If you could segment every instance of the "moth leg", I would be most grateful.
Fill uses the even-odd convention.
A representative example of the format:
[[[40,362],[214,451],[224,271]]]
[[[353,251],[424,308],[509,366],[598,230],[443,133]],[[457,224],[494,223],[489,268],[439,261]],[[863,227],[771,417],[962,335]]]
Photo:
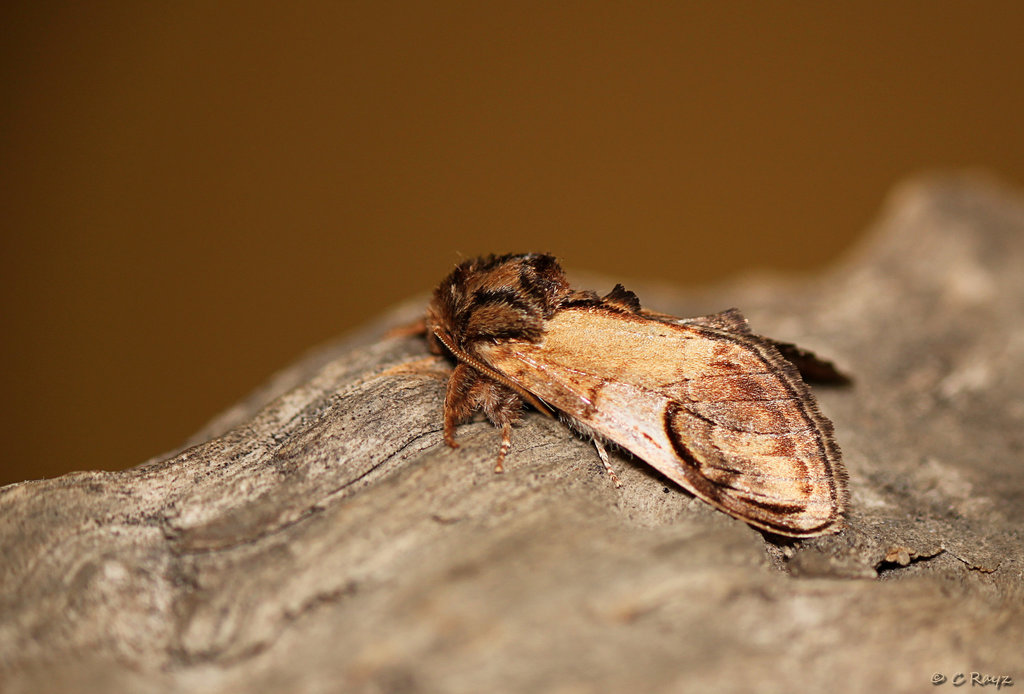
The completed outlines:
[[[394,327],[388,330],[382,339],[394,339],[407,337],[424,335],[427,333],[425,320],[422,318],[414,322]]]
[[[613,482],[616,488],[622,487],[622,483],[614,471],[610,463],[608,454],[602,442],[598,439],[594,437],[593,441],[599,455],[603,463],[607,473]]]
[[[452,372],[448,381],[444,406],[444,440],[447,445],[453,448],[459,448],[458,444],[455,440],[455,432],[456,426],[469,418],[479,407],[474,396],[474,388],[479,380],[477,372],[464,364],[458,363]]]
[[[520,417],[523,404],[522,398],[514,391],[501,383],[483,377],[475,393],[485,414],[495,426],[502,427],[502,438],[498,456],[495,466],[495,473],[502,473],[504,460],[511,447],[511,436],[512,426]]]
[[[417,375],[447,381],[451,374],[451,370],[443,358],[436,356],[427,357],[401,363],[375,374],[373,378],[387,378],[397,375]]]
[[[502,428],[502,439],[498,457],[494,470],[495,474],[500,474],[504,472],[503,465],[506,456],[511,446],[511,430],[512,426],[511,422],[506,422]]]
[[[444,410],[444,440],[452,448],[459,447],[454,437],[457,425],[468,419],[477,411],[481,409],[494,425],[502,428],[502,439],[495,467],[495,473],[502,473],[504,460],[511,447],[511,427],[519,418],[522,407],[522,400],[516,392],[500,383],[488,378],[466,364],[460,362],[452,372],[448,382]]]

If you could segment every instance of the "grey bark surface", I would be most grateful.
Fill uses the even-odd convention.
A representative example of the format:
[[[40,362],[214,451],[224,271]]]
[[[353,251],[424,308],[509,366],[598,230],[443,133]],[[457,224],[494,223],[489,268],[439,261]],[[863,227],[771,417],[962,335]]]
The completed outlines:
[[[504,475],[492,474],[500,433],[483,420],[459,428],[459,450],[442,445],[441,420],[445,364],[432,361],[419,337],[388,337],[388,330],[418,317],[424,302],[411,302],[364,331],[311,353],[201,431],[182,451],[122,472],[84,472],[0,489],[0,690],[7,692],[423,692],[932,691],[932,676],[976,673],[1024,677],[1024,199],[982,176],[925,177],[900,187],[865,243],[827,273],[799,280],[759,277],[689,292],[628,284],[648,307],[687,317],[739,306],[756,332],[799,344],[835,361],[856,380],[851,388],[814,388],[823,412],[832,418],[850,475],[852,502],[846,530],[837,535],[796,542],[766,536],[694,499],[638,460],[612,455],[624,487],[612,486],[593,447],[556,421],[531,412],[516,429]],[[579,283],[606,292],[614,282]]]

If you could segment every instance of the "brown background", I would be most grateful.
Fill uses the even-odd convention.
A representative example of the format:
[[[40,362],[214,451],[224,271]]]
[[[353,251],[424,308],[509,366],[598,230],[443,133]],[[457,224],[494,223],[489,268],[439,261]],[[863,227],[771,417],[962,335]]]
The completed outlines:
[[[2,258],[4,439],[0,483],[95,467],[130,466],[165,451],[307,348],[343,332],[412,294],[429,290],[458,258],[490,251],[543,250],[559,254],[568,266],[621,277],[695,284],[754,269],[811,270],[838,257],[869,224],[891,184],[926,167],[982,166],[1019,185],[1024,179],[1024,3],[731,3],[663,6],[597,3],[249,3],[5,4],[0,13],[0,208],[4,233]]]

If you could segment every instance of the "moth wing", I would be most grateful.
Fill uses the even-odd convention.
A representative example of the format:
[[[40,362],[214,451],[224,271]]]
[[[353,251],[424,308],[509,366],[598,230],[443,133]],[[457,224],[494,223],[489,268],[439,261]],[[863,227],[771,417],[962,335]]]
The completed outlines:
[[[790,363],[763,338],[708,325],[672,323],[590,307],[562,310],[547,322],[542,342],[500,341],[479,347],[479,356],[495,370],[593,431],[633,453],[703,500],[758,527],[783,535],[808,536],[834,531],[839,525],[846,500],[845,479],[830,422],[818,412],[813,397]]]
[[[680,318],[671,315],[644,309],[640,311],[641,315],[660,321],[682,325],[695,325],[714,328],[736,333],[750,334],[750,330],[746,318],[738,308],[731,308],[721,312],[698,317]]]
[[[771,344],[783,357],[797,368],[803,378],[811,382],[838,385],[848,385],[853,381],[849,376],[838,369],[831,361],[821,358],[812,352],[792,343],[783,342],[758,336],[760,340]],[[690,318],[679,318],[667,314],[641,309],[639,314],[655,320],[682,325],[695,325],[721,329],[729,332],[751,334],[746,317],[737,309],[733,308],[719,313]]]

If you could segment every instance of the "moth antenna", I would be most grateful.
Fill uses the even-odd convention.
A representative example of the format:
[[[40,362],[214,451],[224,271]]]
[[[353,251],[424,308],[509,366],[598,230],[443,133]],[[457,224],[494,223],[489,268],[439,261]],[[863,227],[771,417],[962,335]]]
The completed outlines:
[[[593,442],[602,461],[607,473],[613,482],[616,488],[620,488],[622,484],[611,465],[607,451],[603,444],[597,437],[593,438]]]
[[[470,367],[513,390],[525,401],[547,416],[554,418],[554,414],[550,407],[536,396],[508,378],[457,347],[449,336],[435,329],[433,334],[449,351],[456,359]]]

